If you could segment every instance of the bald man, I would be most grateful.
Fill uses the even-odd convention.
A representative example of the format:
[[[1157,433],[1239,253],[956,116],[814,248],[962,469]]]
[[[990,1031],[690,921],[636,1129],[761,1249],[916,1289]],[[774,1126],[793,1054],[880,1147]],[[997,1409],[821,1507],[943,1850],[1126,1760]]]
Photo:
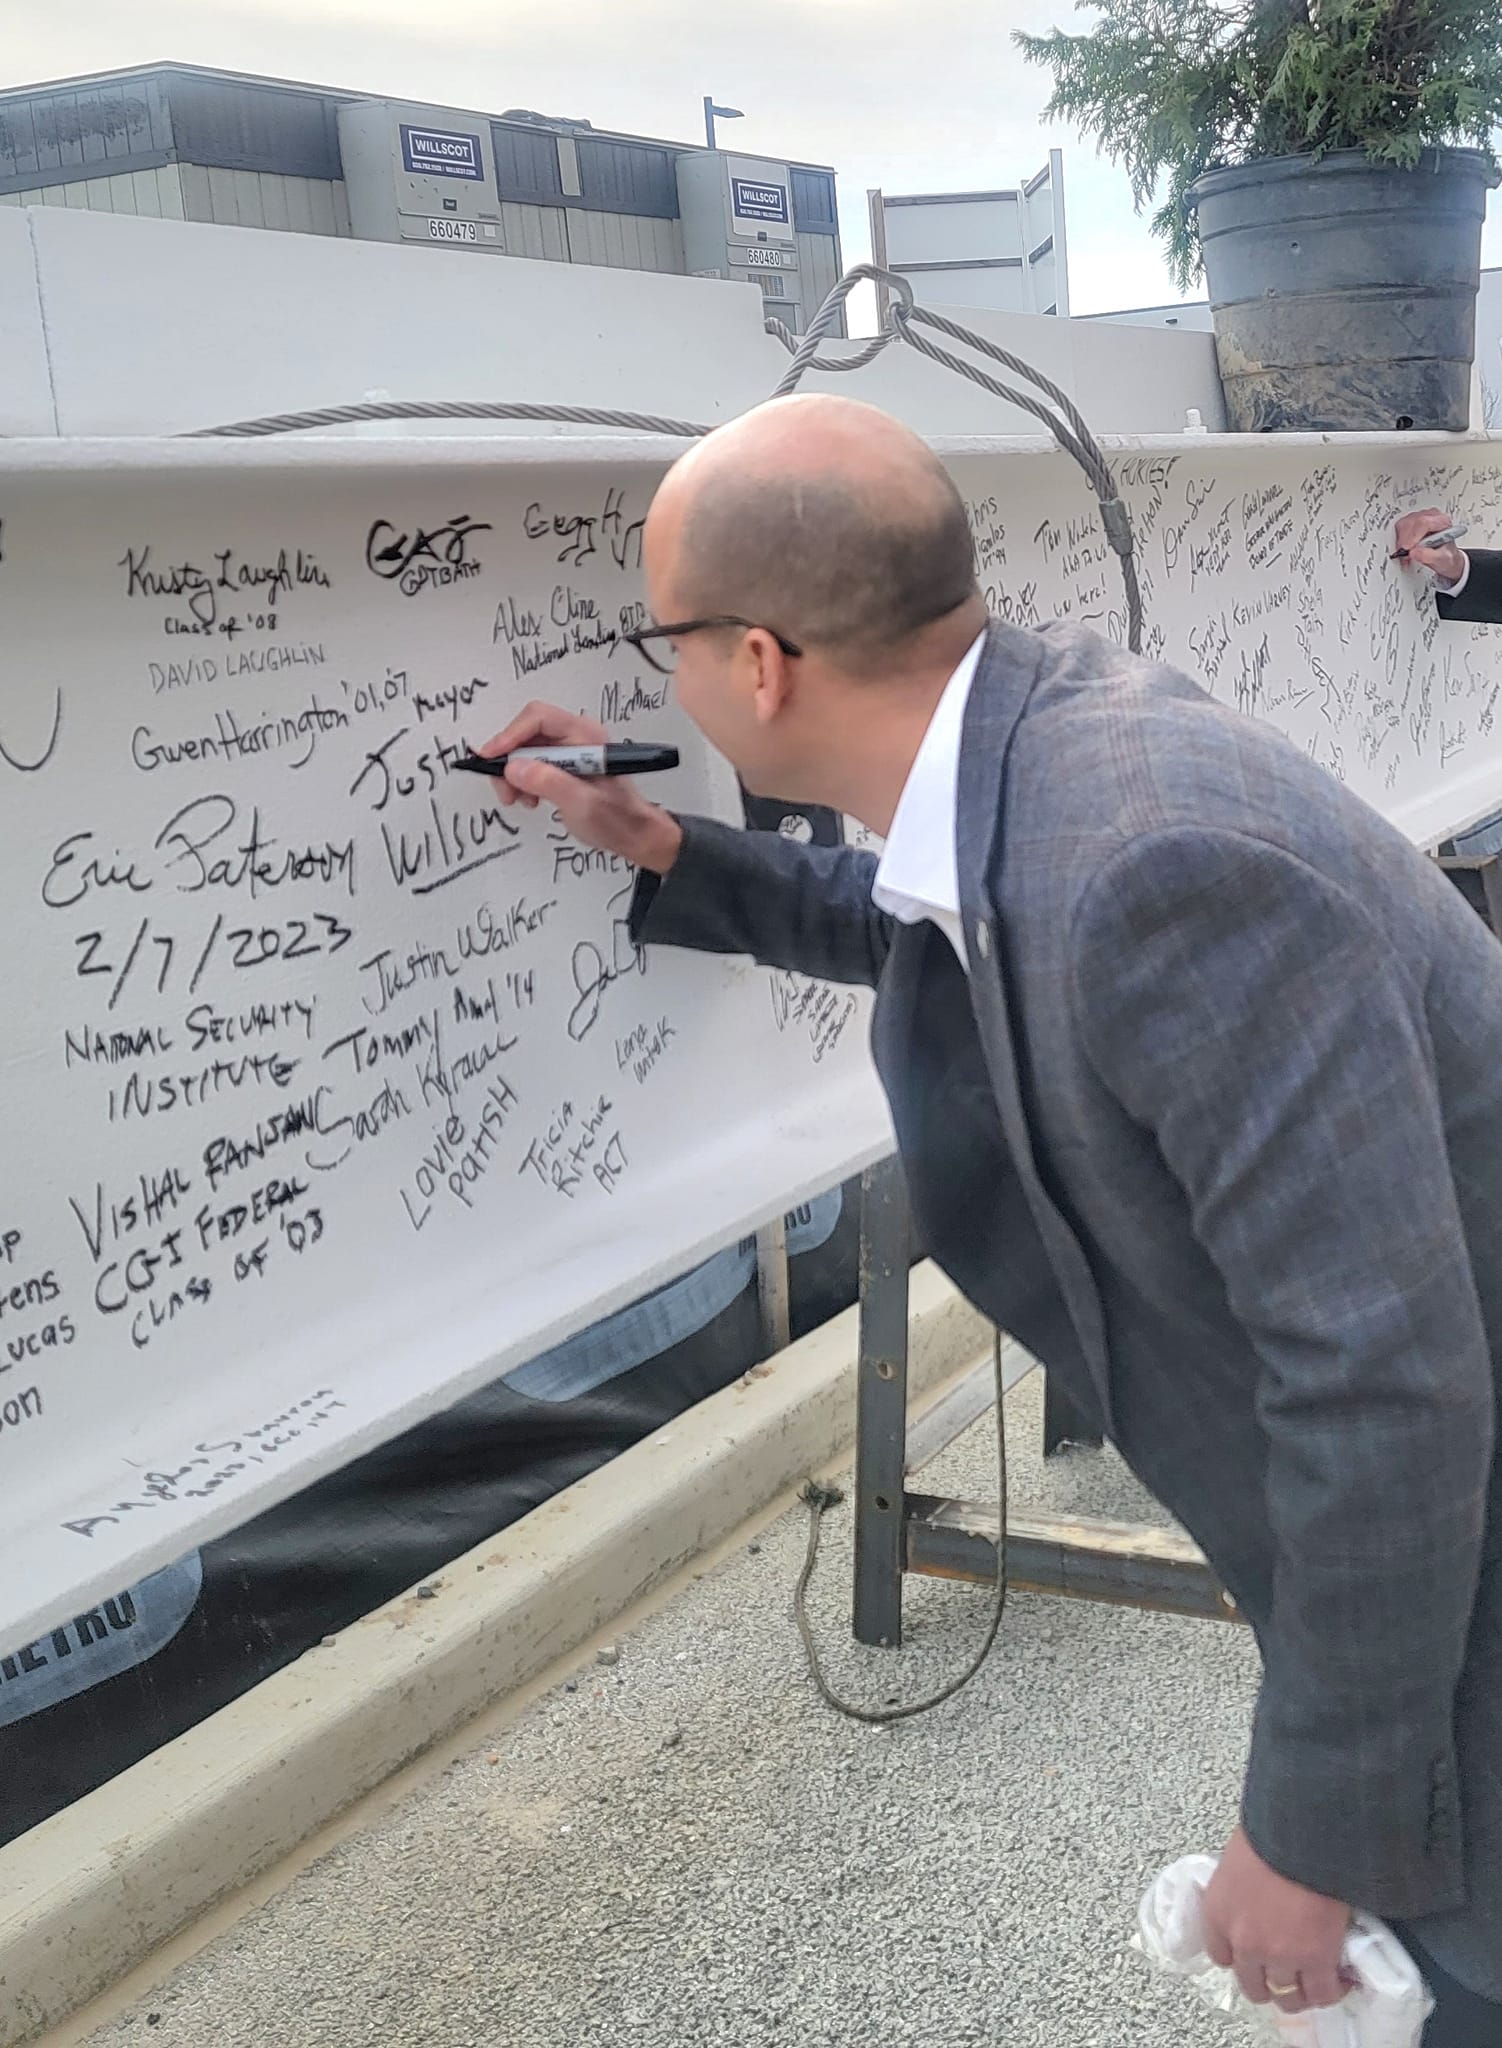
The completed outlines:
[[[1493,1436],[1502,1320],[1502,950],[1435,868],[1389,825],[1270,729],[1243,720],[1182,676],[1065,623],[1026,633],[987,619],[959,494],[926,446],[877,411],[826,397],[765,406],[699,443],[661,485],[644,534],[651,625],[632,637],[753,792],[840,808],[885,838],[883,854],[803,846],[658,809],[632,788],[518,764],[499,787],[503,800],[555,808],[573,834],[639,866],[632,927],[640,940],[728,953],[879,991],[872,1032],[923,1244],[969,1298],[1038,1357],[1200,1543],[1258,1634],[1265,1669],[1238,1826],[1206,1901],[1210,1944],[1252,1998],[1292,2013],[1341,1998],[1340,1953],[1353,1906],[1402,1923],[1440,1997],[1429,2048],[1502,2045],[1502,1492]],[[599,727],[553,707],[530,706],[490,747],[601,740]]]

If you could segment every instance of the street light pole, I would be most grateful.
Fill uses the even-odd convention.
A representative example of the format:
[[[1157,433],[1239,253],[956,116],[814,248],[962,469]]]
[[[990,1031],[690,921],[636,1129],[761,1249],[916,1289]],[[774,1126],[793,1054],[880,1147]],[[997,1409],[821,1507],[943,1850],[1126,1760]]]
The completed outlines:
[[[741,110],[717,105],[712,96],[704,96],[703,106],[707,147],[711,150],[717,150],[716,119],[734,119],[745,118]]]

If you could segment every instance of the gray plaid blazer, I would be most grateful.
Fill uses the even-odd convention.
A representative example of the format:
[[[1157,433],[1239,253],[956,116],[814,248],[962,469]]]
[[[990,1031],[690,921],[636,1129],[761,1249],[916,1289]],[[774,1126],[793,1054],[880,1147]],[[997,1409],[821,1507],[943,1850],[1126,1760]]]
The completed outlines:
[[[925,1247],[979,1307],[1020,1338],[1103,1425],[1134,1470],[1198,1540],[1257,1632],[1265,1667],[1242,1805],[1249,1838],[1272,1866],[1320,1891],[1415,1927],[1434,1956],[1479,1992],[1502,1997],[1502,1469],[1493,1433],[1502,1327],[1502,948],[1436,869],[1385,821],[1269,728],[1243,720],[1185,678],[1066,624],[1031,633],[993,625],[968,708],[960,768],[957,838],[970,982],[933,926],[897,926],[870,902],[874,858],[686,819],[683,852],[665,881],[641,877],[632,915],[641,940],[730,953],[879,991],[872,1032]]]

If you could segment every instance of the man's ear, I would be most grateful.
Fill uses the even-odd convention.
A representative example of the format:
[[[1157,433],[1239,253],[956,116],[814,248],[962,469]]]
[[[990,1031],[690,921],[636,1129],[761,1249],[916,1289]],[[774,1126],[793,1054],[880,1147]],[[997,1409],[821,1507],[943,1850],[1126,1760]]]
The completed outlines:
[[[769,632],[756,627],[747,634],[742,649],[742,658],[751,666],[749,680],[753,715],[759,724],[769,724],[788,707],[793,691],[792,662]]]

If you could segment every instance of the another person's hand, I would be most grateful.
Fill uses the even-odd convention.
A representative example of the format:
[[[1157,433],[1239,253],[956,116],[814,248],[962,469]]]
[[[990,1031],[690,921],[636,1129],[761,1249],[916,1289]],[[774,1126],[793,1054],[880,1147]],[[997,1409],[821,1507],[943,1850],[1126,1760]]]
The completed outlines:
[[[683,831],[672,814],[642,797],[632,780],[617,777],[586,779],[542,762],[517,762],[494,780],[501,804],[516,802],[530,809],[545,802],[557,811],[572,836],[582,843],[618,855],[638,866],[664,875],[676,860]],[[542,745],[582,746],[604,744],[608,738],[605,728],[593,720],[535,700],[479,750],[487,757]]]
[[[1420,567],[1431,569],[1442,584],[1450,585],[1459,581],[1466,571],[1466,557],[1458,545],[1451,540],[1436,548],[1424,545],[1426,537],[1446,530],[1455,523],[1453,516],[1434,508],[1405,514],[1396,524],[1396,549],[1408,551],[1400,563],[1405,570]]]
[[[1272,2002],[1289,2014],[1340,2003],[1350,1985],[1342,1970],[1342,1953],[1352,1914],[1347,1906],[1282,1877],[1261,1859],[1238,1826],[1204,1895],[1203,1909],[1208,1955],[1220,1967],[1233,1969],[1245,1995],[1257,2005]]]

